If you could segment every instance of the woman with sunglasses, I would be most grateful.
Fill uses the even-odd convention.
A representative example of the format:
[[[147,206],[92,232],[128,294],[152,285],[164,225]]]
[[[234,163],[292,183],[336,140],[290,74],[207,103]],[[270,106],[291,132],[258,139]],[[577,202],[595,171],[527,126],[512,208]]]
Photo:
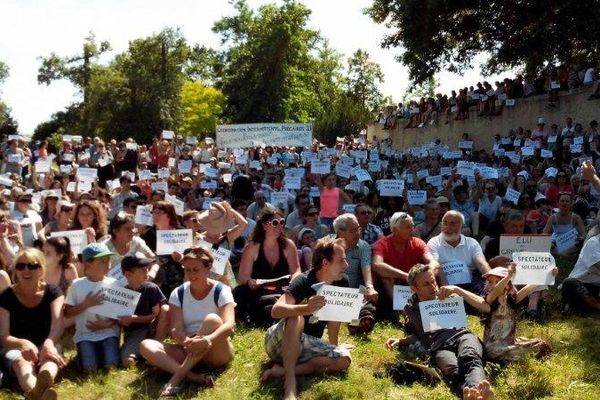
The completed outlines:
[[[200,247],[184,250],[184,254],[174,253],[173,256],[181,261],[187,281],[172,291],[169,298],[169,318],[172,330],[171,335],[177,344],[164,343],[153,339],[145,339],[140,345],[140,354],[150,364],[171,374],[171,379],[163,386],[160,396],[175,396],[181,389],[180,384],[186,379],[201,386],[210,387],[215,383],[210,375],[201,374],[191,371],[194,366],[200,363],[210,369],[223,368],[232,361],[234,354],[231,338],[235,327],[235,303],[230,288],[220,282],[210,279],[209,275],[213,262],[212,253],[207,249]]]
[[[570,193],[572,195],[576,194],[573,187],[567,178],[567,173],[561,170],[557,174],[553,181],[549,184],[545,192],[545,196],[549,203],[555,208],[559,206],[559,202],[558,198],[559,193],[564,192]]]
[[[302,212],[302,224],[295,226],[291,231],[291,235],[293,239],[299,239],[299,233],[302,229],[307,228],[311,229],[314,233],[315,239],[317,240],[328,235],[331,232],[328,226],[320,223],[319,215],[319,211],[317,207],[313,206],[307,206]]]
[[[559,212],[553,215],[549,218],[543,231],[543,234],[552,234],[553,237],[567,233],[573,229],[577,229],[577,243],[573,246],[559,253],[556,247],[553,245],[550,252],[555,256],[559,254],[564,255],[572,255],[578,253],[579,249],[581,249],[585,235],[585,228],[582,218],[572,211],[572,203],[573,197],[571,193],[567,192],[562,192],[558,194]]]
[[[45,283],[44,276],[46,270],[44,255],[37,249],[29,248],[20,252],[13,267],[15,283],[0,294],[0,341],[3,349],[2,353],[3,363],[10,366],[28,399],[57,399],[56,391],[51,387],[59,369],[65,366],[58,343],[63,332],[61,314],[65,297],[58,287]]]
[[[258,218],[256,227],[249,242],[242,256],[239,273],[240,286],[235,288],[234,295],[239,306],[238,313],[238,318],[247,321],[267,326],[271,323],[270,310],[275,301],[283,292],[283,286],[288,284],[291,279],[301,272],[298,256],[297,248],[293,241],[287,238],[284,233],[285,221],[281,214],[267,210]],[[261,279],[280,279],[275,281],[261,284]],[[282,278],[290,275],[292,278]]]

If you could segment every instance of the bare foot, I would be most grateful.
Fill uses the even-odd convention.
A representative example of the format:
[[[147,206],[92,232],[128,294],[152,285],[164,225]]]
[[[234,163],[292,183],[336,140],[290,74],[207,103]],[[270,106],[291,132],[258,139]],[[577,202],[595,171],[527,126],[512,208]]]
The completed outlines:
[[[480,394],[482,400],[493,400],[495,399],[495,395],[492,389],[491,385],[487,380],[483,380],[478,386],[478,387]]]
[[[202,374],[190,372],[189,371],[186,375],[187,380],[188,380],[197,384],[202,387],[213,387],[214,385],[214,381],[213,377],[207,374]]]
[[[263,372],[259,380],[263,383],[268,381],[272,379],[276,379],[281,378],[284,376],[284,372],[285,372],[282,366],[277,364],[275,364],[270,368],[268,369]]]
[[[171,331],[171,336],[178,344],[183,346],[184,340],[185,342],[186,337],[184,334],[180,333],[174,328]]]
[[[480,398],[480,393],[478,388],[469,387],[465,387],[464,389],[463,387],[463,393],[462,400],[482,400],[481,396]]]
[[[286,379],[285,383],[284,384],[284,391],[283,400],[295,400],[297,399],[296,394],[296,385],[295,376],[294,379]]]

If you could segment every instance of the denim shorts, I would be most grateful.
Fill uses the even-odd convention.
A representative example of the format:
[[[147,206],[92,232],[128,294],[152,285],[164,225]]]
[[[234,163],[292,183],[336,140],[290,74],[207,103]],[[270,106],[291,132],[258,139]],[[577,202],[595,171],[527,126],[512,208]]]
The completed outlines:
[[[81,341],[77,343],[77,351],[81,368],[85,371],[92,371],[102,367],[117,367],[120,363],[119,338],[113,336],[102,340],[96,341]]]

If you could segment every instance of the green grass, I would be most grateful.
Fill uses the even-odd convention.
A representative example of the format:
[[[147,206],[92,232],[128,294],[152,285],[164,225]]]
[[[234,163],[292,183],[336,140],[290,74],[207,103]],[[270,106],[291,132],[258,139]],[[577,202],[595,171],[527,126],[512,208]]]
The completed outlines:
[[[531,399],[598,400],[600,391],[600,321],[597,316],[588,318],[576,317],[565,319],[558,312],[558,292],[553,288],[549,293],[548,300],[551,311],[546,323],[538,324],[520,320],[517,332],[518,336],[539,337],[547,339],[555,351],[548,360],[526,359],[503,368],[493,365],[487,365],[488,374],[496,391],[498,399],[526,400]],[[433,388],[416,384],[411,386],[397,386],[387,379],[374,378],[373,372],[383,368],[385,364],[407,355],[386,350],[383,344],[388,337],[403,335],[398,326],[388,323],[378,325],[368,338],[349,337],[343,328],[341,342],[354,344],[353,363],[346,375],[303,378],[298,381],[300,398],[308,400],[365,399],[400,399],[441,400],[456,399],[443,383]],[[282,393],[280,381],[261,386],[257,380],[267,359],[263,349],[264,332],[239,326],[233,341],[236,351],[236,357],[230,367],[217,374],[215,388],[200,391],[195,386],[187,386],[180,398],[232,400],[245,399],[279,399]],[[168,380],[167,376],[155,370],[141,366],[127,370],[118,370],[81,378],[74,362],[69,364],[56,385],[60,399],[157,399],[160,387]],[[482,329],[477,318],[469,317],[469,325],[474,332],[481,336]],[[566,276],[574,260],[560,260],[561,277]],[[0,399],[19,399],[21,395],[6,389],[0,391]],[[67,351],[68,358],[74,356],[72,345]]]

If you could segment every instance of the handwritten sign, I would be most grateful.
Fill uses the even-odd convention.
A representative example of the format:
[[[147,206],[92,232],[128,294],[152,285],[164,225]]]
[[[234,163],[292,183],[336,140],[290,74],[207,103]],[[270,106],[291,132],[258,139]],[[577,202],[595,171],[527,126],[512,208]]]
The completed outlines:
[[[52,237],[66,237],[69,239],[71,246],[71,251],[75,254],[81,254],[82,250],[88,243],[86,232],[83,230],[73,230],[71,231],[63,231],[53,232],[49,235]]]
[[[424,301],[419,303],[419,307],[424,331],[429,332],[435,331],[440,329],[457,328],[466,328],[466,314],[462,297],[451,297],[444,300],[438,300]]]
[[[426,203],[427,197],[427,193],[426,191],[418,190],[409,190],[407,191],[408,203],[411,205],[423,205]]]
[[[187,174],[191,173],[192,165],[192,160],[180,160],[178,164],[178,168],[179,172],[183,174]]]
[[[510,201],[514,204],[517,205],[521,194],[518,191],[511,188],[509,188],[506,190],[505,199],[506,199]]]
[[[193,241],[193,233],[191,229],[181,229],[177,230],[157,230],[156,255],[169,255],[175,251],[182,253],[186,249],[192,247]]]
[[[135,223],[140,225],[153,226],[152,205],[145,205],[147,206],[138,205],[136,209],[135,219]]]
[[[122,316],[129,316],[133,315],[141,294],[140,292],[135,291],[122,287],[115,281],[110,280],[110,283],[106,282],[103,282],[100,289],[103,296],[103,304],[88,308],[88,311],[112,319],[117,319]]]
[[[448,284],[453,285],[457,285],[471,283],[471,273],[469,269],[465,263],[461,262],[449,262],[441,265],[441,267],[446,277]]]
[[[363,303],[363,294],[360,293],[359,289],[339,287],[330,285],[320,285],[316,291],[317,295],[324,296],[327,304],[322,308],[315,312],[314,316],[320,321],[358,322],[360,310]]]
[[[184,211],[185,207],[185,203],[181,200],[179,199],[175,196],[169,195],[169,193],[165,194],[165,200],[173,204],[175,208],[176,214],[179,216],[183,216]]]
[[[380,195],[383,196],[402,197],[404,188],[404,181],[400,180],[386,179],[382,179],[377,182],[379,189]]]
[[[116,264],[110,268],[106,275],[111,278],[115,279],[118,285],[122,287],[126,286],[127,282],[126,278],[123,274],[122,269],[120,264]]]
[[[285,210],[288,206],[288,197],[289,199],[288,193],[284,192],[272,192],[271,195],[271,204],[279,208],[284,208]]]
[[[553,272],[555,265],[555,260],[549,252],[516,252],[511,256],[516,265],[516,272],[514,277],[512,280],[513,284],[518,285],[534,284],[537,285],[554,285],[555,279]]]
[[[368,171],[367,171],[363,169],[359,169],[354,172],[354,174],[359,182],[370,181],[372,181],[371,177]]]
[[[165,181],[158,181],[160,182],[155,182],[151,183],[151,187],[152,191],[159,191],[168,192],[168,183]]]
[[[552,239],[550,235],[500,235],[499,255],[504,257],[511,258],[513,253],[518,252],[550,252],[551,244]]]
[[[331,169],[329,160],[321,161],[313,160],[311,163],[311,173],[314,174],[326,175],[330,173]]]
[[[284,180],[284,187],[289,190],[299,190],[301,187],[301,178],[299,177],[285,177]]]
[[[557,235],[552,235],[555,242],[558,252],[561,253],[576,245],[577,242],[578,232],[576,228],[574,228],[563,234]]]
[[[393,290],[393,310],[403,310],[405,307],[408,301],[413,294],[412,289],[408,286],[398,285],[394,285]]]
[[[162,139],[165,139],[170,140],[174,139],[174,131],[167,130],[163,130],[161,134]]]

